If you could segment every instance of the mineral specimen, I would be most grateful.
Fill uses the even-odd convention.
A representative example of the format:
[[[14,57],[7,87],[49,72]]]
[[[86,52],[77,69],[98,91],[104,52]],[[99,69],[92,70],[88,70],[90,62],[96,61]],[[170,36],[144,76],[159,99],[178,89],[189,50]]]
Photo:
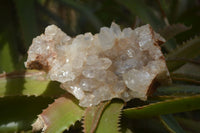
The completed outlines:
[[[165,41],[161,36],[153,31],[150,25],[145,25],[134,30],[130,28],[126,28],[122,30],[120,28],[117,24],[113,23],[110,28],[102,27],[99,34],[92,35],[91,33],[87,33],[79,35],[74,38],[68,36],[55,25],[50,25],[45,29],[45,33],[33,39],[32,45],[30,47],[28,53],[28,58],[25,64],[26,68],[43,70],[47,72],[50,79],[61,83],[61,87],[75,96],[80,102],[81,106],[86,107],[96,105],[102,101],[114,98],[120,98],[126,101],[128,101],[133,98],[138,98],[145,100],[152,89],[153,84],[157,83],[161,84],[170,82],[168,70],[162,53],[159,45]]]

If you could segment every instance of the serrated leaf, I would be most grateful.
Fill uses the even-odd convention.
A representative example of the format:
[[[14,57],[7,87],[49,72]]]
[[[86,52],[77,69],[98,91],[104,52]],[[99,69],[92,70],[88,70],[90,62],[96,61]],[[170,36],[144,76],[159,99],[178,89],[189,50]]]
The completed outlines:
[[[168,41],[166,42],[161,46],[164,47],[169,53],[169,51],[173,51],[173,49],[175,49],[178,45],[175,39],[172,38],[176,36],[176,35],[188,30],[192,28],[190,27],[192,26],[188,27],[183,24],[177,23],[179,24],[175,24],[166,26],[162,29],[158,30],[158,34],[159,32],[165,39],[166,40]]]
[[[171,52],[166,56],[168,69],[171,71],[175,70],[184,64],[186,63],[178,61],[174,61],[171,59],[182,58],[186,58],[188,59],[196,57],[199,55],[200,55],[200,37],[196,37],[184,43],[183,44],[182,46],[178,47],[174,50]]]
[[[119,118],[121,113],[121,109],[122,109],[124,105],[124,101],[123,103],[122,101],[118,99],[114,99],[105,109],[101,117],[98,125],[96,131],[96,133],[119,133],[119,119],[121,118]]]
[[[24,130],[24,131],[29,130],[31,129],[31,125],[33,121],[37,118],[37,114],[41,113],[43,109],[47,107],[49,103],[53,102],[53,99],[48,97],[38,97],[30,96],[32,97],[22,96],[15,96],[13,97],[8,97],[0,98],[0,132],[12,133],[17,132]]]
[[[198,109],[200,109],[200,95],[197,95],[193,96],[177,98],[160,102],[154,103],[148,105],[137,107],[126,109],[123,111],[124,115],[130,118],[138,118],[151,117],[165,114],[169,114],[181,112],[190,111]]]
[[[110,101],[106,102],[103,102],[96,106],[88,107],[85,111],[83,122],[83,127],[84,129],[83,128],[84,133],[92,133],[94,132],[101,117],[102,112],[103,112],[106,107],[110,102]]]
[[[45,133],[61,133],[65,130],[70,129],[68,128],[76,122],[76,121],[81,120],[82,117],[84,113],[84,109],[79,106],[78,104],[78,100],[73,97],[72,95],[68,94],[65,95],[55,100],[55,102],[53,103],[39,115],[37,120],[33,125],[33,130],[37,130],[36,131],[42,128]]]
[[[151,9],[147,6],[142,1],[134,0],[128,0],[120,1],[122,0],[117,0],[117,2],[124,6],[133,14],[137,16],[139,16],[139,17],[143,22],[148,23],[156,30],[157,30],[162,27],[164,26],[164,21],[158,18]]]
[[[0,97],[10,96],[23,95],[28,95],[28,96],[32,95],[37,96],[49,96],[53,97],[58,96],[66,92],[59,87],[59,83],[50,81],[46,79],[46,75],[45,72],[32,70],[28,70],[30,71],[25,71],[9,73],[0,74]]]
[[[188,27],[183,24],[177,23],[179,24],[175,24],[167,26],[166,26],[162,29],[157,32],[159,33],[167,40],[168,40],[174,37],[178,34],[182,33],[183,32],[191,29],[191,25],[190,27]]]
[[[185,132],[179,124],[174,118],[173,115],[169,114],[167,115],[161,115],[160,118],[161,121],[166,128],[171,133],[185,133]]]

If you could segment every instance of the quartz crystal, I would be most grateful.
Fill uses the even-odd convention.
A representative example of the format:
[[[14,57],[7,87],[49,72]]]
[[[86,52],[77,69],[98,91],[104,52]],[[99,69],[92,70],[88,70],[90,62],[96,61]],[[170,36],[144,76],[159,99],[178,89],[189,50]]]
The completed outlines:
[[[82,34],[72,38],[67,35],[56,26],[52,24],[45,29],[45,33],[33,39],[32,45],[29,48],[27,61],[25,62],[25,66],[30,69],[37,69],[46,71],[48,76],[51,80],[60,82],[62,88],[74,95],[80,102],[81,106],[86,107],[96,105],[102,101],[114,98],[120,98],[126,101],[128,101],[133,98],[139,98],[145,101],[155,84],[166,84],[170,82],[169,73],[163,55],[159,46],[161,44],[165,41],[160,35],[154,32],[149,24],[140,27],[133,30],[130,28],[126,28],[122,30],[120,28],[117,24],[112,23],[111,28],[103,27],[100,29],[100,33],[93,35],[89,33]]]

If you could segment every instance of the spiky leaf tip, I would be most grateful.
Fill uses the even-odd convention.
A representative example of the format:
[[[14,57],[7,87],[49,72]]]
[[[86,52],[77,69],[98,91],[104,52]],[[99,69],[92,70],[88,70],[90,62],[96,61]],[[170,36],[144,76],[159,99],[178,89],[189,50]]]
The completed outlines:
[[[39,115],[37,120],[33,125],[33,131],[37,131],[41,130],[46,133],[60,133],[64,131],[65,130],[69,129],[70,126],[75,124],[76,121],[81,120],[82,117],[84,113],[84,108],[81,108],[78,104],[78,100],[73,97],[72,95],[68,94],[65,95],[55,100],[54,103],[53,103]]]

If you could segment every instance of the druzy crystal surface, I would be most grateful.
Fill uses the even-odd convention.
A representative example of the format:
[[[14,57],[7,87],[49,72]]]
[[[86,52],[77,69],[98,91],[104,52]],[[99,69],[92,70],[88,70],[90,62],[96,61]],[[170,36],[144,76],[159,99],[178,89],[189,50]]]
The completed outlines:
[[[121,30],[117,24],[112,23],[111,28],[103,27],[100,29],[100,33],[93,35],[89,33],[82,34],[72,38],[64,33],[61,29],[54,25],[50,25],[45,29],[45,33],[33,39],[32,45],[30,47],[28,53],[28,58],[25,64],[26,68],[43,70],[47,72],[50,79],[61,83],[61,87],[75,96],[80,102],[79,104],[84,107],[96,105],[102,101],[114,98],[120,98],[126,101],[128,101],[133,98],[138,98],[145,100],[153,87],[153,84],[161,84],[170,82],[169,75],[164,58],[159,45],[165,41],[161,36],[153,31],[150,25],[145,25],[135,29],[127,28]]]

